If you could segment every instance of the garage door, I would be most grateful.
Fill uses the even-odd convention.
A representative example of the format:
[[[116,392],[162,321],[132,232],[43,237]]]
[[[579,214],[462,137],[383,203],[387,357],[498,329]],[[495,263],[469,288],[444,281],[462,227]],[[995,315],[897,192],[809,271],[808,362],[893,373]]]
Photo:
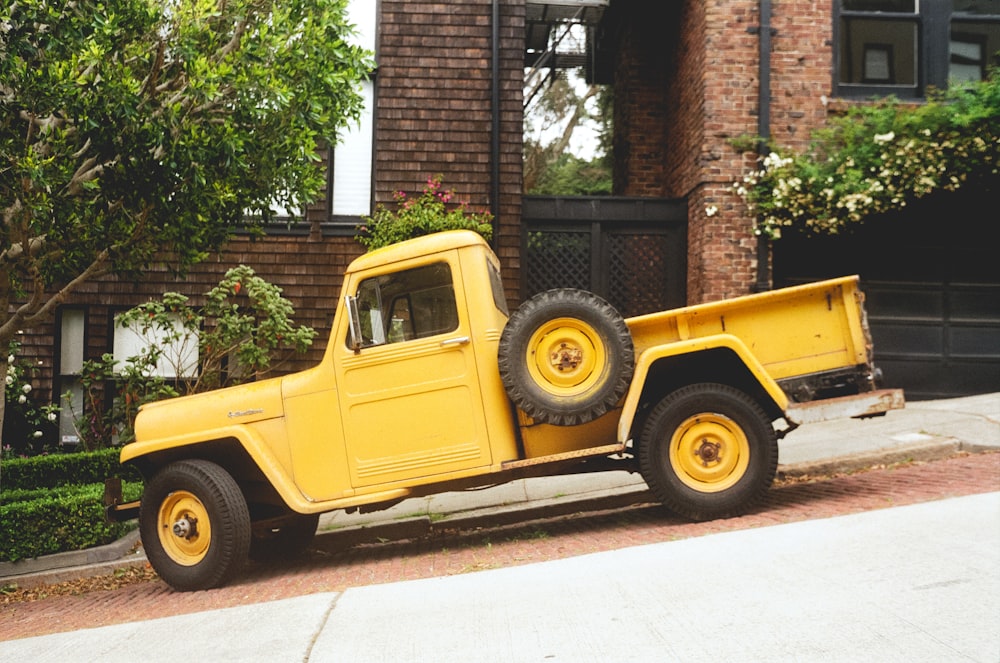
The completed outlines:
[[[829,238],[786,237],[774,243],[774,275],[776,285],[787,285],[839,275],[860,274],[867,299],[866,307],[875,344],[877,365],[883,370],[885,387],[903,387],[910,400],[951,397],[1000,391],[1000,257],[995,243],[988,239],[996,235],[996,201],[986,191],[960,196],[941,196],[905,213],[872,220],[855,234]]]

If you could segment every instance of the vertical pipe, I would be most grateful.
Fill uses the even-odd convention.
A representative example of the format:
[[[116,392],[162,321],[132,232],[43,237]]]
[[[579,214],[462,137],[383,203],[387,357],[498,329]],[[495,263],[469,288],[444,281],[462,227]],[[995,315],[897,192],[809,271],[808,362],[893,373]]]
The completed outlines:
[[[491,171],[490,194],[490,206],[495,230],[499,225],[500,167],[500,51],[499,0],[492,0],[492,55],[491,70],[492,81],[491,116],[491,144],[490,149]],[[494,242],[496,237],[499,233],[494,231]]]
[[[772,39],[772,29],[771,25],[772,13],[771,0],[759,0],[759,61],[758,122],[757,131],[759,139],[758,152],[761,157],[766,156],[768,149],[768,142],[771,137],[770,130],[770,106],[771,102],[770,81]],[[771,289],[768,266],[770,254],[769,240],[763,235],[758,235],[756,251],[757,257],[757,272],[754,292],[762,292]]]

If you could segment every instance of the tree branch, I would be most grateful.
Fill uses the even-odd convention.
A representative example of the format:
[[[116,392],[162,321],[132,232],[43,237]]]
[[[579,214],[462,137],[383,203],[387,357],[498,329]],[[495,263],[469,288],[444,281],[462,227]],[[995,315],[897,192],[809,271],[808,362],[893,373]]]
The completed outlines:
[[[60,304],[64,303],[72,292],[82,284],[88,280],[102,276],[110,272],[109,252],[106,248],[98,254],[86,269],[55,293],[48,299],[43,301],[45,291],[44,280],[40,278],[40,274],[36,274],[34,291],[29,301],[18,307],[10,317],[0,328],[0,339],[12,338],[19,328],[32,326],[49,317]]]

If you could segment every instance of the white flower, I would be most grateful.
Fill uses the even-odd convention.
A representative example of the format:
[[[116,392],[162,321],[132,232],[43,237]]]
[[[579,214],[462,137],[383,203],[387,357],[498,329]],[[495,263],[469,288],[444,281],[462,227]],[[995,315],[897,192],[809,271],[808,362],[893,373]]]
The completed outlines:
[[[26,403],[27,399],[25,395],[24,396],[23,394],[18,397],[18,401],[21,405],[22,404]]]
[[[47,415],[47,419],[51,422],[55,422],[58,418],[56,413],[55,412],[51,412]]]
[[[15,356],[12,354],[8,356],[7,360],[8,364],[13,364],[15,361]]]
[[[14,377],[11,375],[7,375],[5,379],[6,385],[12,385],[14,382]]]
[[[43,436],[43,432],[39,430],[37,430],[33,433],[33,437],[35,438],[39,438]]]
[[[32,388],[30,384],[26,384],[22,386],[22,391],[26,394],[31,392]]]
[[[876,134],[873,138],[874,142],[882,144],[892,141],[895,137],[895,133],[891,131],[885,134]]]
[[[715,216],[718,212],[718,208],[713,205],[706,207],[705,212],[706,216],[711,217]]]

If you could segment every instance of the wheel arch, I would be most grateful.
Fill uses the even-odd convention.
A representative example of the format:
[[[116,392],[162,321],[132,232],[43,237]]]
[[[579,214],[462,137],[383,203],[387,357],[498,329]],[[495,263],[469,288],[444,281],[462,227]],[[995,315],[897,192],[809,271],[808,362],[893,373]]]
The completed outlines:
[[[131,465],[138,469],[147,483],[158,470],[176,461],[194,459],[206,460],[218,465],[233,477],[252,511],[277,507],[290,511],[302,511],[295,505],[304,501],[289,476],[263,446],[241,436],[230,434],[181,444],[173,444],[142,450],[133,450],[128,446],[123,448],[122,463]]]
[[[772,420],[781,418],[788,404],[787,397],[775,381],[766,372],[760,363],[738,338],[730,335],[719,335],[709,338],[654,347],[643,351],[638,358],[634,377],[619,422],[619,441],[624,442],[641,432],[644,419],[649,410],[668,394],[682,387],[696,383],[711,382],[727,385],[744,392],[755,400]]]

